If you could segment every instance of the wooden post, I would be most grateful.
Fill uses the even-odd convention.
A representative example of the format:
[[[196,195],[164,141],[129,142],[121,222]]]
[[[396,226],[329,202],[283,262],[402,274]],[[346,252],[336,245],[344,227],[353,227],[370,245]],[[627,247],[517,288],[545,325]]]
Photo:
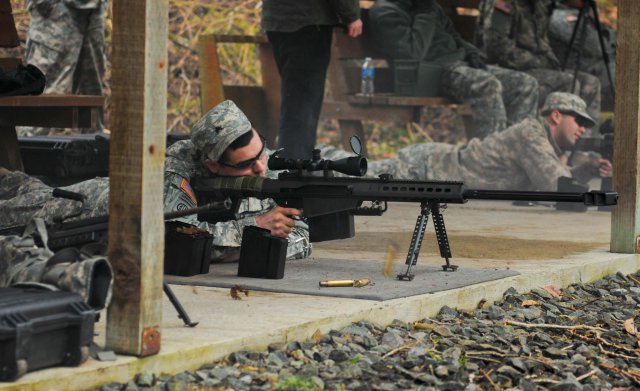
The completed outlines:
[[[271,44],[267,42],[263,42],[257,44],[261,68],[262,83],[265,99],[265,127],[262,131],[265,136],[268,140],[268,145],[276,148],[276,141],[279,130],[281,98],[281,80],[273,54],[273,50]]]
[[[208,34],[200,37],[198,43],[199,72],[200,86],[201,108],[202,116],[225,99],[217,50],[217,43],[214,34]]]
[[[114,269],[115,280],[112,301],[107,314],[106,348],[120,353],[144,356],[155,354],[160,350],[160,332],[162,301],[164,233],[163,212],[163,170],[165,150],[168,20],[168,0],[113,0],[112,108],[112,132],[110,144],[110,181],[109,258]]]
[[[640,129],[640,48],[638,44],[640,37],[640,31],[637,27],[640,23],[640,11],[637,0],[618,0],[618,9],[617,56],[615,90],[615,115],[614,164],[613,188],[621,195],[618,204],[613,210],[612,218],[611,251],[625,253],[640,253],[640,216],[638,207],[639,167],[638,157],[639,147],[638,132]]]

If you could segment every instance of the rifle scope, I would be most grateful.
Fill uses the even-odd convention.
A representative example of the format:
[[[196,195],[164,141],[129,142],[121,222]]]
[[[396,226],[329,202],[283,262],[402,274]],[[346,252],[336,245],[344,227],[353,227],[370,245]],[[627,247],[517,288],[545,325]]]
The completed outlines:
[[[357,176],[362,176],[366,174],[367,168],[367,159],[361,156],[357,156],[349,157],[337,160],[331,160],[321,159],[320,154],[320,150],[314,148],[312,160],[284,158],[279,156],[279,151],[274,152],[270,157],[268,161],[268,168],[274,170],[283,170],[318,171],[323,171],[332,170],[346,175]]]

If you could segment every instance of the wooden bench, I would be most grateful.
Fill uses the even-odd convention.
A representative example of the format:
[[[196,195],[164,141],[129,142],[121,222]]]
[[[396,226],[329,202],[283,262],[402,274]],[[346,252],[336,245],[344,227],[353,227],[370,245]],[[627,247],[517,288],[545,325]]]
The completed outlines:
[[[466,104],[452,101],[443,97],[403,96],[394,93],[394,81],[391,67],[386,59],[373,47],[367,21],[368,9],[373,5],[374,1],[360,1],[364,28],[363,34],[357,38],[349,38],[342,29],[335,29],[333,39],[332,56],[328,71],[328,83],[327,88],[330,92],[330,97],[325,98],[321,114],[322,119],[338,119],[343,145],[347,146],[349,137],[354,134],[365,140],[362,121],[419,122],[423,107],[444,106],[455,109],[467,124],[470,119],[470,110]],[[439,2],[462,36],[470,42],[473,42],[473,31],[479,0],[440,0]],[[360,68],[365,57],[373,57],[376,69],[374,97],[365,97],[360,94]]]
[[[198,46],[200,83],[201,109],[203,114],[216,105],[226,99],[233,100],[243,111],[251,121],[255,128],[259,130],[268,141],[268,146],[274,146],[278,130],[280,101],[280,79],[271,48],[266,36],[260,35],[256,36],[236,35],[210,34],[200,36]],[[262,85],[258,86],[232,85],[223,85],[218,54],[218,43],[247,44],[252,44],[256,45],[261,71]]]
[[[104,106],[104,96],[64,95],[44,94],[36,96],[31,95],[0,97],[0,166],[15,170],[24,170],[17,140],[16,126],[33,126],[71,128],[88,128],[97,127],[98,117]],[[0,47],[13,48],[20,45],[9,0],[0,0]],[[20,58],[0,58],[0,66],[6,69],[11,69],[21,63]]]

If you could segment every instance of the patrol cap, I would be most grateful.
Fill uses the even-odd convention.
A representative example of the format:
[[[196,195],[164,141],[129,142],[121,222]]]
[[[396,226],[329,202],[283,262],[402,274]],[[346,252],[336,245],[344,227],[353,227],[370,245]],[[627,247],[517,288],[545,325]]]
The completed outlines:
[[[583,99],[573,94],[565,92],[554,92],[549,94],[541,111],[542,115],[548,115],[551,111],[556,110],[563,112],[568,112],[580,117],[588,123],[588,127],[592,127],[597,123],[586,111],[586,104]]]
[[[228,146],[245,133],[252,131],[252,126],[250,122],[243,112],[230,100],[225,100],[206,113],[193,127],[191,131],[191,140],[196,149],[200,151],[212,161],[218,161]]]

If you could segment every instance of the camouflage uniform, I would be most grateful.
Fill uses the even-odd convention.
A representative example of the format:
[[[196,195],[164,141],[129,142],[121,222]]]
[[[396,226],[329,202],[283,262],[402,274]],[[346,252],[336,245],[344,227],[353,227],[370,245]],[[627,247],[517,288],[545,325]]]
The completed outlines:
[[[105,256],[89,256],[73,248],[63,249],[55,255],[47,248],[36,247],[30,233],[37,228],[42,238],[46,231],[45,224],[52,224],[54,219],[61,218],[65,221],[106,215],[108,211],[109,178],[97,178],[61,188],[61,189],[85,195],[85,202],[53,197],[52,193],[53,189],[39,180],[19,171],[14,171],[0,176],[0,228],[19,226],[28,226],[24,236],[0,236],[0,286],[8,286],[18,283],[30,283],[41,284],[80,294],[85,301],[96,308],[103,308],[108,305],[111,295],[113,273]]]
[[[25,61],[36,66],[45,74],[47,80],[44,93],[103,95],[103,79],[105,72],[105,20],[109,0],[30,0],[27,5],[31,15],[31,22],[28,34]],[[18,131],[22,134],[48,134],[49,128],[31,128],[23,127]],[[97,130],[103,130],[102,119],[99,118]],[[87,132],[96,130],[86,128]]]
[[[197,197],[189,182],[198,177],[206,178],[215,175],[202,164],[204,157],[217,162],[232,141],[252,129],[251,124],[241,111],[230,101],[225,101],[211,110],[199,121],[193,127],[190,140],[179,141],[171,146],[167,151],[165,166],[164,193],[165,212],[197,207]],[[211,223],[198,221],[196,215],[187,216],[176,220],[206,229],[213,235],[213,244],[212,259],[220,260],[231,254],[239,252],[244,227],[256,224],[256,217],[267,212],[277,205],[272,199],[245,198],[241,202],[234,221]],[[308,228],[302,221],[298,221],[288,238],[287,258],[303,258],[309,256],[311,249]],[[275,176],[275,172],[268,172],[268,176]]]
[[[567,69],[575,69],[577,64],[577,54],[580,50],[580,60],[578,69],[598,77],[603,89],[607,90],[610,86],[597,29],[590,17],[587,23],[582,22],[572,47],[571,54],[566,63]],[[575,26],[579,10],[572,8],[564,8],[558,4],[551,16],[548,34],[550,44],[554,52],[560,61],[565,61],[565,57],[569,49],[569,45]],[[613,28],[601,23],[602,33],[605,49],[609,58],[609,68],[611,72],[612,80],[615,80],[616,54],[616,32]]]
[[[540,90],[540,106],[549,93],[556,91],[574,92],[585,100],[592,117],[598,119],[600,112],[600,94],[601,88],[599,80],[592,75],[582,72],[578,72],[575,91],[571,91],[575,73],[561,71],[561,66],[550,45],[548,35],[551,0],[482,0],[479,9],[476,43],[486,51],[489,62],[528,73],[537,79]]]
[[[60,218],[66,221],[74,219],[102,216],[108,214],[109,178],[97,178],[60,188],[62,189],[82,194],[85,198],[84,202],[64,198],[54,197],[52,193],[53,189],[38,179],[19,171],[12,171],[0,177],[0,228],[25,225],[32,219],[38,217],[44,219],[47,224],[52,223],[55,218]]]
[[[591,177],[586,165],[577,167],[571,170],[560,161],[559,157],[563,152],[552,138],[546,118],[540,117],[536,119],[528,118],[500,132],[494,133],[481,140],[477,138],[471,139],[467,145],[455,145],[436,142],[409,146],[400,150],[397,158],[369,162],[367,177],[376,177],[383,173],[391,173],[394,178],[416,180],[452,180],[463,181],[468,188],[503,190],[524,190],[557,191],[557,182],[560,177],[573,177],[585,183]],[[555,93],[550,95],[543,109],[544,114],[555,109],[577,113],[593,124],[593,120],[586,114],[584,102],[574,95],[563,93]],[[347,152],[323,145],[322,153],[326,159],[336,159],[349,156]]]
[[[463,40],[455,30],[451,21],[435,0],[426,0],[418,2],[410,0],[377,0],[370,11],[370,30],[377,47],[386,56],[393,59],[408,59],[424,61],[443,68],[442,81],[442,94],[455,100],[468,102],[471,107],[474,127],[472,136],[484,137],[489,134],[505,129],[508,125],[518,122],[527,117],[535,117],[538,99],[538,88],[536,80],[527,74],[495,66],[485,67],[481,58],[482,53],[473,45]]]

